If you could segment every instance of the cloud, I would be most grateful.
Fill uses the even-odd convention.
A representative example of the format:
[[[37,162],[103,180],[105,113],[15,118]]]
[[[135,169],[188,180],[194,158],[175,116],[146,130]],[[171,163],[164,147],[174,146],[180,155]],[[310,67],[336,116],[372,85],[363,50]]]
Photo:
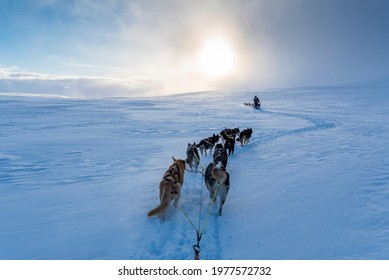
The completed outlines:
[[[389,38],[386,28],[389,24],[388,2],[383,0],[330,0],[326,1],[314,0],[250,0],[236,1],[232,0],[194,1],[168,0],[164,1],[118,0],[107,1],[93,0],[68,1],[58,0],[42,1],[26,1],[22,8],[31,12],[22,14],[15,22],[22,22],[15,28],[10,28],[10,34],[16,37],[8,52],[0,49],[1,53],[8,53],[1,62],[8,61],[10,65],[18,65],[29,72],[49,73],[57,77],[101,77],[108,84],[125,84],[130,92],[132,88],[148,91],[149,87],[166,93],[231,88],[255,88],[334,84],[381,76],[389,72],[388,59]],[[235,53],[236,71],[226,79],[208,79],[197,66],[199,49],[204,41],[221,37],[231,45]],[[18,44],[24,48],[16,48],[19,37],[26,39]],[[27,35],[19,34],[25,31]]]
[[[19,93],[42,94],[63,96],[79,98],[101,98],[134,96],[155,95],[161,93],[161,82],[157,80],[129,79],[126,80],[122,79],[107,78],[91,77],[82,77],[58,76],[16,71],[17,67],[11,68],[0,68],[0,92],[7,93]]]
[[[261,1],[248,0],[244,1],[219,0],[211,1],[187,1],[172,0],[168,1],[114,1],[107,3],[96,1],[77,1],[76,15],[88,20],[84,26],[87,30],[99,20],[98,30],[102,32],[99,38],[108,42],[94,48],[87,45],[85,52],[91,53],[90,62],[99,56],[104,65],[127,67],[132,74],[142,77],[157,77],[169,83],[166,87],[174,90],[174,85],[181,81],[187,83],[188,89],[193,88],[193,84],[200,84],[204,87],[237,87],[249,84],[253,86],[275,86],[328,84],[375,76],[389,69],[384,61],[388,58],[387,49],[389,42],[385,26],[389,23],[387,13],[389,5],[380,0],[366,1],[336,0],[322,1],[300,0],[291,2],[287,0]],[[226,81],[206,81],[195,69],[196,52],[204,39],[222,36],[233,44],[238,62],[238,71]],[[175,90],[183,90],[186,88],[182,85]]]
[[[388,52],[384,50],[389,46],[389,38],[385,29],[389,22],[388,12],[389,8],[388,2],[379,0],[367,1],[334,0],[324,1],[313,1],[301,0],[297,1],[277,0],[275,1],[251,1],[251,8],[246,10],[246,20],[242,21],[240,26],[245,34],[250,55],[252,73],[258,73],[250,75],[249,80],[253,83],[261,79],[266,83],[285,86],[296,85],[318,85],[333,84],[375,77],[388,72],[388,65],[385,61],[389,59]],[[242,14],[242,10],[238,9],[238,13]]]

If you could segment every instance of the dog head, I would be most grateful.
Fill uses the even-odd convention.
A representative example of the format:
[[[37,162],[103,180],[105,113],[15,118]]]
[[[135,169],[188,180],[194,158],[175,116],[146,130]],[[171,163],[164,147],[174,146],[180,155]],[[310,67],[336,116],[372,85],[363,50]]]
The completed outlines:
[[[218,150],[223,149],[223,145],[221,143],[217,143],[219,144],[216,144],[215,148],[215,152]]]
[[[180,159],[176,159],[173,157],[172,156],[173,161],[173,165],[174,164],[178,166],[183,170],[185,170],[185,164],[186,164],[185,160]]]
[[[195,142],[193,145],[189,143],[188,142],[187,150],[187,154],[189,152],[193,152],[194,148],[196,148]]]

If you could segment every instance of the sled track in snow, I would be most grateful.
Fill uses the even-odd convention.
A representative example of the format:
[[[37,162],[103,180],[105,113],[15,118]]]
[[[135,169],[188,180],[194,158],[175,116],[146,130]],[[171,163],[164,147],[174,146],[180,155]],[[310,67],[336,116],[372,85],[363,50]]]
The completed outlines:
[[[302,114],[297,114],[273,111],[261,110],[261,113],[270,114],[292,118],[301,119],[310,123],[310,125],[295,129],[280,131],[261,136],[255,143],[260,145],[265,143],[269,143],[275,141],[280,138],[288,136],[299,135],[305,133],[317,131],[334,128],[335,124],[310,116]],[[223,216],[220,217],[216,215],[216,207],[214,205],[202,239],[202,253],[200,253],[200,258],[209,259],[223,259],[223,248],[221,247],[220,232],[222,229],[220,227],[220,219],[223,219]],[[210,202],[208,190],[206,188],[203,184],[203,193],[202,198],[207,204],[203,209],[207,209]],[[240,152],[243,150],[235,148],[235,154]],[[227,205],[229,199],[233,199],[233,197],[227,197]],[[208,155],[208,162],[212,161]],[[204,212],[202,216],[206,216]]]
[[[193,245],[197,243],[197,238],[196,231],[179,208],[175,208],[171,205],[166,214],[166,222],[157,224],[157,231],[160,232],[157,239],[152,241],[149,246],[149,251],[151,254],[152,258],[163,259],[184,259],[189,260],[194,258],[194,254]],[[180,206],[194,225],[201,232],[203,228],[210,204],[209,193],[203,181],[204,179],[200,173],[193,173],[186,171],[184,184],[181,197],[179,201]],[[206,224],[200,244],[201,250],[200,255],[200,259],[221,259],[220,252],[220,243],[218,219],[216,215],[216,208],[214,204],[211,209],[207,224]],[[201,216],[199,222],[200,208],[201,202]],[[203,161],[208,160],[207,156]]]
[[[157,228],[160,233],[158,239],[151,242],[149,249],[153,256],[159,259],[193,259],[194,255],[193,245],[197,243],[196,231],[182,212],[171,205],[167,213],[167,220],[162,224],[158,223]],[[186,170],[184,184],[179,204],[200,232],[203,228],[204,224],[211,202],[208,191],[205,185],[203,176],[199,173],[192,173]],[[254,145],[259,145],[272,142],[283,137],[297,135],[310,132],[334,128],[335,124],[328,122],[306,115],[272,111],[265,110],[261,110],[260,113],[299,119],[309,122],[311,125],[295,129],[279,131],[263,135],[253,141]],[[221,245],[220,234],[220,220],[224,218],[217,216],[217,201],[212,206],[210,210],[210,215],[206,224],[200,244],[201,249],[200,254],[200,259],[223,259],[223,249]],[[199,167],[205,168],[208,163],[212,161],[212,155],[201,157],[201,162]],[[201,202],[201,216],[199,222],[200,206]],[[233,197],[227,197],[227,205],[229,199],[233,199]],[[236,149],[235,152],[241,152],[241,149]],[[167,231],[166,227],[170,228]]]
[[[335,124],[328,122],[309,116],[302,114],[298,114],[279,112],[263,110],[261,112],[266,114],[270,114],[289,117],[292,118],[301,119],[312,123],[312,125],[300,128],[282,131],[280,131],[266,135],[262,135],[258,142],[260,144],[272,142],[282,137],[296,135],[316,131],[327,129],[336,128]]]

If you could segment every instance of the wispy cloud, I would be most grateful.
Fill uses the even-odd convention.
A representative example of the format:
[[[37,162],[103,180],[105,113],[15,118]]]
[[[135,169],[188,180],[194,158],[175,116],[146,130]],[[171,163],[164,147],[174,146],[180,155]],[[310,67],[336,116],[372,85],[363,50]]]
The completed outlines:
[[[389,38],[386,28],[389,24],[389,2],[382,0],[330,0],[326,1],[314,0],[250,0],[236,1],[232,0],[192,1],[168,0],[164,1],[118,0],[107,1],[97,0],[67,1],[63,0],[27,1],[20,0],[8,7],[4,3],[4,14],[0,14],[0,25],[9,27],[0,31],[0,60],[3,65],[17,65],[29,72],[49,73],[57,77],[99,77],[103,80],[132,85],[136,88],[157,88],[161,91],[172,92],[220,88],[234,88],[309,85],[343,83],[378,76],[389,72],[388,59]],[[236,71],[226,79],[208,79],[198,67],[197,54],[202,43],[216,37],[222,37],[233,47],[235,54]]]
[[[44,94],[82,98],[103,98],[123,96],[136,96],[153,95],[161,93],[161,81],[155,80],[133,79],[124,79],[97,77],[86,77],[64,76],[47,75],[43,74],[18,71],[16,66],[11,68],[0,68],[0,92],[7,93],[21,93]]]

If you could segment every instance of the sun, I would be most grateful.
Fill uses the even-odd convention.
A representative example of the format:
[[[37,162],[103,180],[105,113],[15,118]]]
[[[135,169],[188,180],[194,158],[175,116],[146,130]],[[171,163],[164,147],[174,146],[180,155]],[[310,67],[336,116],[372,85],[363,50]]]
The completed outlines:
[[[235,66],[233,49],[229,43],[224,40],[215,39],[205,41],[201,47],[199,53],[199,64],[201,72],[205,74],[209,78],[222,78],[227,76],[233,72]]]

